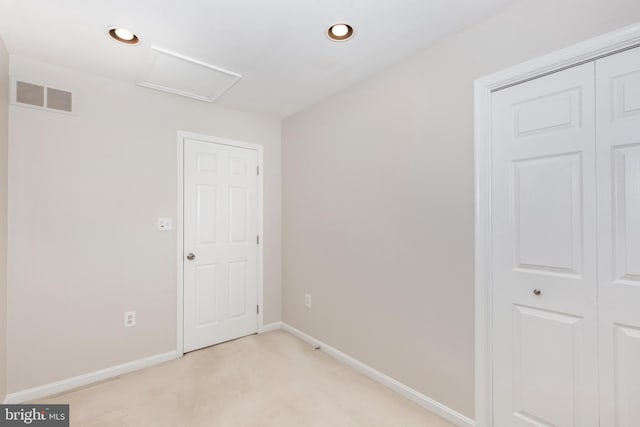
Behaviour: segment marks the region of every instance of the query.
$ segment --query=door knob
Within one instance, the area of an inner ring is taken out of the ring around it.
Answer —
[[[187,259],[191,261],[195,259],[196,257],[194,253],[189,253],[186,257]]]
[[[541,294],[541,290],[539,289],[534,289],[533,293],[537,296],[539,296]]]

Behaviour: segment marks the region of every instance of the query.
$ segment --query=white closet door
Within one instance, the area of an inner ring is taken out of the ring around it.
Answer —
[[[598,425],[597,368],[596,225],[594,63],[589,63],[495,92],[492,96],[492,156],[493,318],[494,427],[536,426],[589,427]]]
[[[601,392],[601,426],[635,427],[640,425],[640,49],[636,48],[596,61],[597,107],[598,180],[599,216],[599,265],[600,370]]]

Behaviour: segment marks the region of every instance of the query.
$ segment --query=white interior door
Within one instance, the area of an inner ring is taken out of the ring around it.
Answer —
[[[601,413],[602,426],[629,427],[640,425],[640,49],[636,48],[596,61],[598,163],[599,231],[599,297]]]
[[[184,145],[184,351],[190,351],[257,332],[257,272],[258,250],[257,234],[258,218],[258,199],[257,154],[255,150],[195,140],[186,138]]]
[[[596,218],[594,96],[594,63],[586,64],[495,92],[492,96],[492,190],[491,201],[493,246],[492,283],[493,377],[494,427],[536,426],[589,427],[598,425],[597,393]]]

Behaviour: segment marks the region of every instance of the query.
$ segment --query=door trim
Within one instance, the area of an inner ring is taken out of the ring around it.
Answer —
[[[184,139],[193,139],[203,142],[254,150],[257,152],[257,161],[259,169],[257,194],[258,200],[258,233],[260,240],[258,245],[257,270],[258,288],[257,292],[259,309],[258,317],[257,332],[262,334],[263,328],[264,299],[263,290],[263,272],[264,268],[263,257],[264,240],[263,225],[263,214],[264,204],[263,191],[264,187],[263,182],[264,171],[263,158],[263,149],[262,145],[183,131],[177,131],[177,203],[176,220],[177,242],[177,257],[176,326],[176,352],[179,358],[184,354],[184,280],[183,272],[184,252]]]
[[[491,92],[520,83],[638,46],[640,46],[640,22],[588,40],[572,46],[509,68],[479,79],[474,82],[474,132],[475,166],[475,301],[475,413],[476,427],[489,427],[493,425],[492,342],[491,328],[492,298],[492,271],[491,208]]]

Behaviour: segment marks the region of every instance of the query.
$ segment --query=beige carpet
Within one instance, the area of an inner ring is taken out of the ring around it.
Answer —
[[[255,427],[259,426],[290,427],[349,427],[354,426],[443,427],[451,424],[360,374],[285,332],[279,331],[260,335],[254,335],[187,354],[183,358],[42,401],[44,403],[70,403],[71,425],[75,427],[96,426],[118,426]]]

